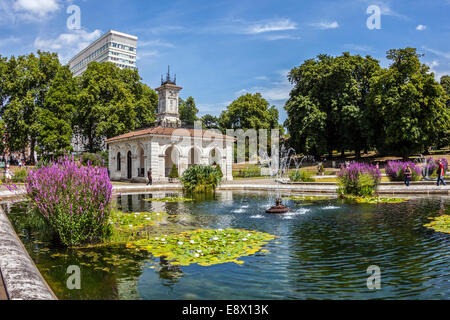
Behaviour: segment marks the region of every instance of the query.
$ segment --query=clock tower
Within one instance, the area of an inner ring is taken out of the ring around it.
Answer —
[[[176,85],[176,74],[172,80],[170,73],[170,65],[165,80],[163,76],[161,78],[161,86],[155,90],[159,93],[159,96],[157,118],[157,125],[163,127],[178,128],[181,126],[181,122],[179,118],[179,93],[183,88]]]

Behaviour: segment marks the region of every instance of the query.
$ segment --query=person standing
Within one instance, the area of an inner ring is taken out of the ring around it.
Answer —
[[[441,181],[445,187],[446,185],[446,184],[444,180],[445,175],[445,171],[444,166],[442,160],[439,160],[438,166],[438,170],[437,172],[438,176],[437,181],[437,186],[440,186]]]
[[[412,171],[409,164],[408,166],[407,164],[407,166],[404,173],[405,177],[405,184],[408,188],[410,186],[410,182],[412,177]]]
[[[152,185],[152,170],[150,167],[147,173],[148,177],[148,181],[147,185]]]

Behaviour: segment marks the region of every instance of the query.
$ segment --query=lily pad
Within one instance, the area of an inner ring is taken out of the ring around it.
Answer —
[[[428,228],[438,232],[446,233],[450,234],[450,215],[444,215],[434,218],[430,218],[430,220],[434,220],[430,223],[424,226]]]
[[[294,196],[284,197],[283,200],[302,201],[313,201],[326,200],[330,200],[334,199],[333,197],[323,196],[310,196],[303,195],[299,196]]]
[[[346,199],[355,201],[356,203],[367,204],[392,203],[403,203],[409,201],[409,199],[401,198],[381,197],[352,197],[346,196],[345,200]]]
[[[241,264],[244,262],[236,259],[245,256],[249,256],[261,251],[262,247],[269,241],[275,238],[275,236],[265,233],[254,231],[231,229],[208,230],[198,229],[199,230],[184,232],[180,234],[149,238],[131,242],[127,244],[127,248],[135,248],[148,251],[155,257],[164,257],[170,264],[186,266],[192,264],[198,264],[202,266],[208,266],[230,262]]]
[[[193,201],[193,199],[180,197],[167,197],[165,198],[153,198],[145,199],[142,201],[153,202],[186,202]]]

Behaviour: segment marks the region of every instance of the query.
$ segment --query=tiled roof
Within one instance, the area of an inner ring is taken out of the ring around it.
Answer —
[[[193,137],[195,129],[177,128],[170,128],[157,126],[157,127],[148,128],[128,133],[106,140],[106,143],[109,143],[121,140],[144,136],[149,135],[154,135],[173,136],[171,135],[180,136],[189,136]],[[215,138],[230,139],[235,139],[232,137],[220,134],[215,136]],[[200,136],[198,132],[196,132],[196,136]],[[202,134],[206,131],[203,131]]]

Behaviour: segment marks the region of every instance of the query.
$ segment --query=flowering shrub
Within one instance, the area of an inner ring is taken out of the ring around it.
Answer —
[[[89,164],[83,167],[80,162],[68,157],[64,157],[49,165],[30,172],[25,182],[28,197],[33,208],[40,213],[53,229],[62,243],[67,246],[77,246],[82,244],[99,242],[110,234],[109,217],[111,209],[112,188],[106,168],[93,167]]]
[[[412,173],[412,181],[419,181],[421,178],[421,174],[422,170],[421,167],[412,162],[394,161],[388,161],[388,162],[385,168],[386,173],[391,180],[396,181],[403,181],[405,178],[404,172],[405,172],[407,165],[409,165],[411,169]]]
[[[376,166],[366,164],[358,163],[352,163],[346,168],[342,168],[339,174],[339,187],[338,192],[342,195],[369,196],[373,195],[377,186],[381,180],[381,174],[380,170],[376,168]]]

